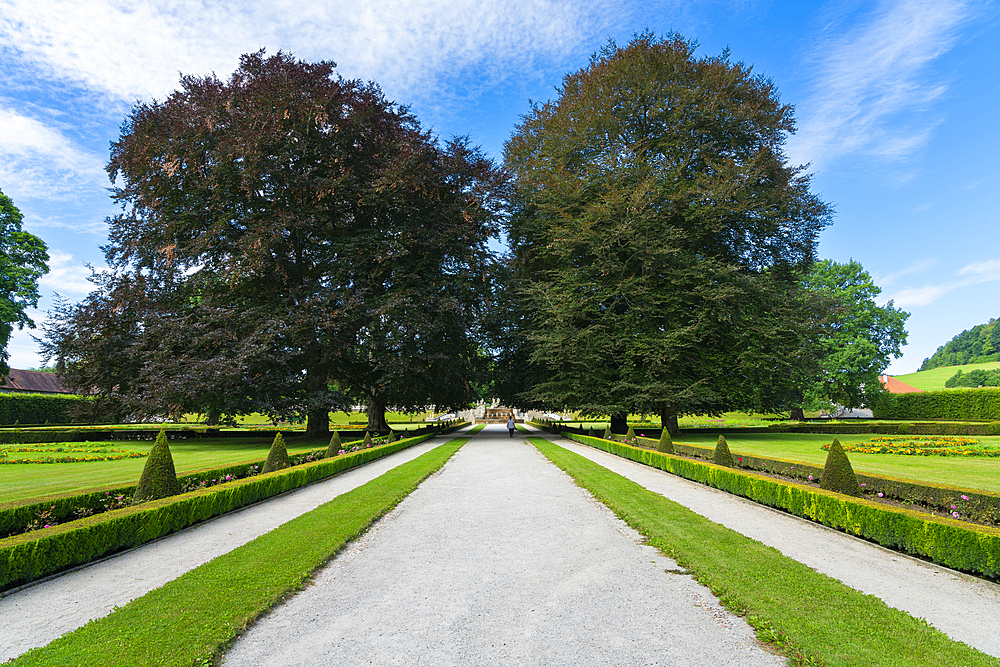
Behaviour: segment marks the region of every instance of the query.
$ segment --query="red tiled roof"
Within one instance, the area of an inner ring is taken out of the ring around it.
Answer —
[[[59,376],[54,373],[11,369],[5,384],[0,385],[0,391],[9,391],[43,393],[71,393],[62,386]]]
[[[879,378],[887,391],[894,394],[923,393],[923,390],[919,389],[901,381],[892,376],[883,375]]]

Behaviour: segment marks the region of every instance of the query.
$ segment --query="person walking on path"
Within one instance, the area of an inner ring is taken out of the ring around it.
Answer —
[[[507,421],[507,428],[509,432],[509,437],[513,438],[515,431],[515,420],[512,414]]]

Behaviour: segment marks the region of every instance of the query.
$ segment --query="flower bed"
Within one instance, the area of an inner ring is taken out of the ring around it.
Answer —
[[[983,446],[978,439],[970,438],[940,436],[884,436],[872,438],[868,443],[850,444],[842,445],[845,452],[854,452],[868,454],[885,454],[935,456],[992,457],[1000,456],[1000,447]],[[821,449],[828,450],[830,445],[822,445]]]
[[[95,461],[105,461],[147,457],[149,453],[114,447],[111,443],[93,442],[76,443],[55,442],[30,445],[0,445],[0,464],[44,464]]]

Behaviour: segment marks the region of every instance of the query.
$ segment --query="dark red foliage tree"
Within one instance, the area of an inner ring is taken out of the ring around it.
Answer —
[[[113,327],[110,313],[127,312],[141,301],[134,340],[123,343],[131,380],[122,400],[134,414],[198,408],[220,416],[255,409],[274,415],[305,414],[312,434],[328,431],[327,411],[358,401],[371,404],[378,427],[387,401],[413,407],[431,402],[457,405],[470,399],[450,390],[472,372],[470,323],[487,257],[486,244],[502,208],[503,174],[460,139],[442,149],[407,110],[386,100],[377,86],[335,77],[333,62],[305,63],[283,53],[268,57],[261,52],[242,57],[240,68],[225,83],[215,77],[182,77],[181,88],[162,102],[137,105],[126,120],[107,166],[124,213],[109,220],[110,240],[104,251],[116,278],[105,281],[87,301],[55,318],[47,349],[81,385],[111,391],[91,382],[90,371],[106,362],[84,342],[81,324],[92,311]]]

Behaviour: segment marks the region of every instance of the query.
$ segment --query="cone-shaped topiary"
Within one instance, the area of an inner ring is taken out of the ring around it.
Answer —
[[[734,461],[724,436],[720,435],[714,452],[713,460],[716,464],[728,467],[734,467]]]
[[[665,453],[675,453],[674,445],[667,429],[663,427],[657,447],[657,451]]]
[[[820,486],[823,489],[857,497],[862,496],[861,488],[851,465],[838,439],[834,438],[828,453]]]
[[[362,446],[366,448],[370,447],[372,444],[372,440],[370,432],[366,430],[362,443]]]
[[[602,438],[606,440],[610,440],[612,436],[611,430],[609,425],[605,430],[602,436]]]
[[[632,443],[636,442],[636,437],[633,426],[629,426],[627,433],[624,440],[628,443]]]
[[[285,444],[282,434],[278,431],[273,442],[266,461],[261,473],[266,473],[282,469],[289,467],[290,463]]]
[[[326,459],[337,455],[342,448],[342,444],[340,439],[339,432],[335,430],[332,432],[330,441],[325,454]]]
[[[161,429],[157,437],[140,476],[132,501],[133,505],[179,494],[180,488],[171,454],[166,439],[165,432]]]

